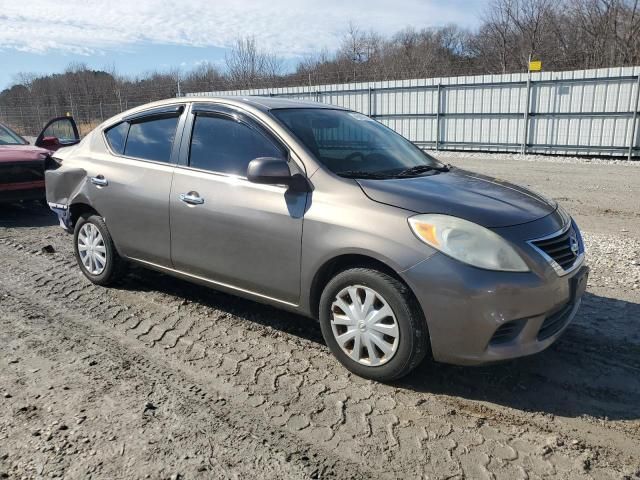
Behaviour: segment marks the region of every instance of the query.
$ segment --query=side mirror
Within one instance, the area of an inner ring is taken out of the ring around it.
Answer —
[[[293,177],[290,172],[289,166],[287,161],[282,159],[267,157],[262,157],[252,160],[249,164],[247,170],[247,179],[251,182],[261,184],[284,185],[290,186]]]
[[[54,136],[46,136],[41,139],[39,146],[46,149],[52,150],[56,150],[61,146],[60,142],[58,138]]]

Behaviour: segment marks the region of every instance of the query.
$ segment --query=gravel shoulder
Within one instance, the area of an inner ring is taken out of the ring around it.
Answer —
[[[74,265],[70,237],[60,230],[51,214],[41,207],[27,204],[7,208],[0,218],[0,395],[0,474],[13,478],[431,478],[640,478],[640,290],[632,285],[640,283],[640,169],[621,165],[563,164],[543,161],[523,162],[485,157],[445,159],[456,165],[528,185],[564,203],[583,227],[593,270],[584,304],[575,322],[555,345],[539,355],[504,364],[474,368],[451,367],[426,361],[415,374],[394,385],[377,384],[350,375],[330,355],[315,324],[299,317],[136,267],[118,288],[105,289],[89,284]]]

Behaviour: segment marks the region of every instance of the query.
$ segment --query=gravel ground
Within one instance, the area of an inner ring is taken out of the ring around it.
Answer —
[[[503,155],[445,155],[443,161],[529,185],[561,201],[583,226],[592,273],[582,309],[563,337],[543,354],[488,367],[462,368],[425,362],[414,374],[396,384],[384,385],[357,378],[340,367],[323,344],[318,325],[296,316],[136,267],[118,288],[105,289],[91,285],[74,266],[70,236],[61,231],[49,211],[37,205],[16,205],[2,211],[0,223],[0,478],[482,478],[549,478],[640,479],[640,225],[640,169],[624,164],[562,162],[543,158],[525,162]]]

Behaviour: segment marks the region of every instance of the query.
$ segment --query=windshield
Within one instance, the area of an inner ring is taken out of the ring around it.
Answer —
[[[0,124],[0,145],[23,145],[27,142],[20,136],[7,127]]]
[[[397,133],[363,114],[341,110],[306,108],[297,109],[275,109],[270,112],[301,140],[323,165],[338,175],[357,178],[388,178],[398,176],[413,176],[447,170],[445,166]]]

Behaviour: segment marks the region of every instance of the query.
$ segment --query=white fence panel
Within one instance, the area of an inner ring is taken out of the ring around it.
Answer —
[[[423,147],[447,150],[470,150],[501,151],[579,155],[603,155],[640,157],[640,127],[638,117],[640,66],[560,72],[544,72],[532,73],[528,82],[528,74],[487,75],[281,88],[197,93],[188,95],[244,95],[281,96],[295,99],[317,101],[358,111],[378,120]]]

